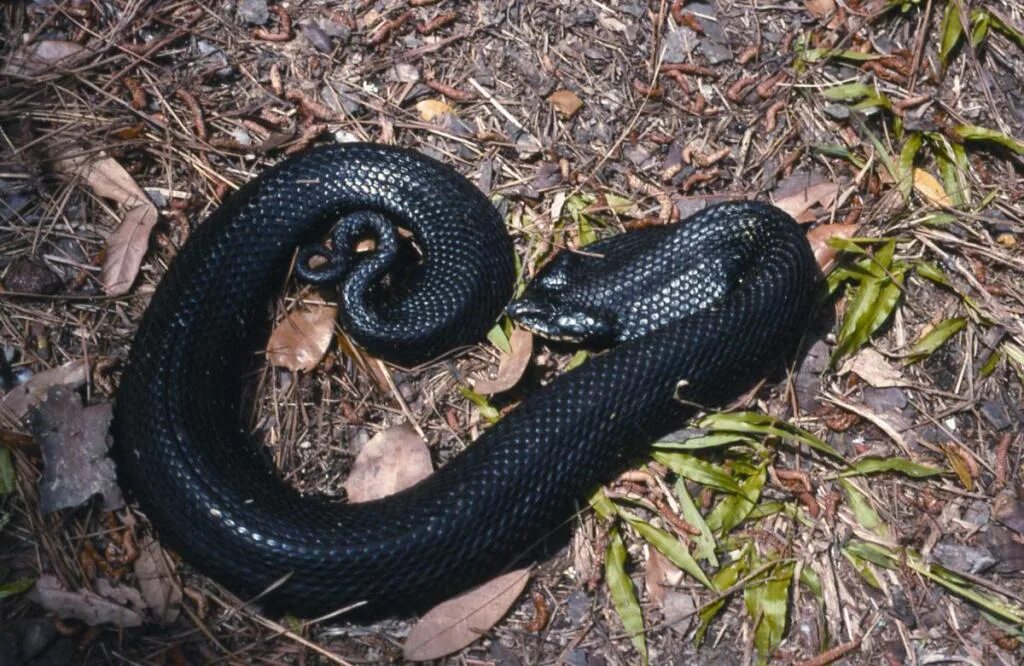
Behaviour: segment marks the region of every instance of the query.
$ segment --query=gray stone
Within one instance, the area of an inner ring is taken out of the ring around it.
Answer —
[[[248,23],[258,25],[263,25],[269,20],[269,12],[266,0],[239,0],[237,11],[239,18]]]

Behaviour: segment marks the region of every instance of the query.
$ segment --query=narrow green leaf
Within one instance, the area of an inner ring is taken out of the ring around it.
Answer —
[[[643,616],[633,584],[626,571],[627,551],[618,530],[613,528],[610,532],[610,539],[605,558],[605,576],[613,603],[626,631],[630,636],[634,646],[641,656],[643,664],[647,664],[648,658]]]
[[[751,444],[755,442],[751,437],[737,433],[716,433],[712,434],[693,437],[680,442],[662,440],[653,445],[657,448],[667,450],[697,450],[713,448],[740,443]]]
[[[1020,606],[1008,604],[988,592],[982,592],[973,584],[956,573],[937,564],[925,564],[917,557],[907,557],[911,567],[926,577],[958,595],[985,609],[990,612],[1018,625],[1024,624],[1024,610]]]
[[[0,495],[5,495],[15,491],[16,489],[15,471],[11,453],[9,449],[5,447],[0,447]]]
[[[867,497],[852,483],[844,479],[840,479],[840,483],[847,497],[847,503],[853,513],[855,518],[860,525],[869,530],[884,537],[889,537],[889,527],[881,518],[870,504]]]
[[[607,496],[603,488],[599,486],[592,494],[588,501],[590,505],[598,516],[604,520],[612,520],[616,514],[616,508],[613,502]]]
[[[867,97],[873,96],[877,94],[875,90],[872,86],[862,83],[855,82],[853,83],[843,84],[830,87],[822,91],[822,96],[831,101],[855,101]]]
[[[845,460],[841,454],[825,442],[807,431],[779,419],[755,412],[743,411],[745,412],[722,412],[709,415],[698,423],[699,427],[719,433],[738,433],[746,435],[755,434],[776,437],[782,440],[803,444],[816,451],[840,460]]]
[[[957,0],[947,0],[940,29],[942,35],[939,52],[941,62],[943,70],[948,66],[951,54],[963,37],[964,32]]]
[[[704,460],[684,453],[656,451],[652,455],[653,459],[669,468],[678,475],[704,485],[729,493],[742,494],[742,488],[727,471],[720,467]]]
[[[901,171],[905,174],[912,174],[916,157],[923,143],[923,138],[920,132],[913,132],[907,139],[902,148],[899,161]],[[913,187],[913,177],[901,181],[900,186],[903,190],[904,198],[910,197]]]
[[[713,532],[722,535],[727,533],[746,519],[755,507],[766,480],[766,467],[762,466],[758,472],[750,476],[741,483],[742,493],[724,497],[712,510],[706,518],[707,525]]]
[[[931,262],[920,261],[915,264],[915,270],[918,275],[935,283],[947,287],[952,286],[944,272],[935,264]]]
[[[508,338],[500,323],[491,328],[488,332],[486,337],[493,345],[506,354],[510,354],[512,350]]]
[[[944,344],[958,332],[963,329],[967,322],[966,318],[958,317],[941,322],[920,338],[910,349],[907,364],[911,364],[929,356]]]
[[[894,569],[898,567],[900,563],[899,555],[894,551],[886,547],[857,538],[854,538],[849,540],[843,550],[852,554],[862,559],[873,563],[886,569]]]
[[[589,355],[587,351],[583,350],[580,350],[575,352],[566,366],[566,371],[571,370],[583,364],[587,359]]]
[[[674,493],[679,502],[683,518],[692,525],[698,528],[701,533],[693,536],[694,549],[693,553],[696,558],[705,560],[713,567],[718,567],[719,563],[716,553],[716,543],[712,532],[692,497],[686,488],[686,484],[682,479],[678,479],[674,486]]]
[[[1024,50],[1024,33],[1013,26],[1007,23],[998,15],[985,12],[988,21],[994,29],[1015,43],[1019,49]]]
[[[819,575],[809,566],[802,566],[800,573],[800,582],[804,584],[815,596],[819,602],[823,601],[823,587]]]
[[[709,589],[714,589],[711,581],[700,567],[696,560],[679,540],[667,532],[651,525],[626,511],[620,509],[619,513],[641,537],[660,552],[674,564]]]
[[[841,552],[853,568],[864,580],[868,585],[876,589],[882,589],[882,585],[877,576],[869,561],[864,558],[844,547]]]
[[[899,457],[889,457],[885,458],[875,457],[868,457],[851,464],[849,469],[840,474],[841,477],[847,477],[872,474],[884,472],[898,472],[914,478],[926,478],[932,476],[941,475],[945,473],[943,469],[933,467],[913,462],[905,458]]]
[[[779,645],[784,637],[786,627],[789,590],[795,569],[795,562],[786,562],[775,568],[771,575],[764,579],[746,586],[744,590],[744,601],[749,615],[755,623],[754,644],[763,662]]]
[[[737,559],[718,570],[712,577],[712,582],[716,590],[721,593],[736,584],[743,573],[747,570],[748,564],[745,557],[737,557]],[[709,605],[699,612],[699,624],[694,637],[694,643],[699,647],[712,621],[725,606],[727,599],[721,599]]]
[[[970,41],[972,47],[977,48],[984,40],[988,34],[991,23],[991,14],[982,10],[975,9],[971,13],[971,34]]]
[[[997,131],[974,125],[961,125],[953,128],[953,132],[958,136],[965,141],[980,141],[994,143],[1003,147],[1019,155],[1024,155],[1024,143]]]
[[[498,410],[492,406],[484,396],[465,386],[460,386],[459,389],[461,394],[476,405],[482,417],[492,424],[497,422],[500,418],[500,414]]]
[[[32,587],[36,579],[28,577],[24,577],[0,584],[0,600],[20,594]]]

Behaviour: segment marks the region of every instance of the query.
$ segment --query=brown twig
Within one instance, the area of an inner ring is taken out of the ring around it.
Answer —
[[[277,6],[271,6],[268,10],[278,17],[279,24],[276,30],[271,30],[261,27],[254,29],[252,33],[253,38],[265,41],[276,42],[284,42],[292,40],[294,36],[291,17],[284,8]]]
[[[365,42],[367,45],[376,46],[381,44],[390,37],[391,34],[396,31],[412,18],[413,15],[411,11],[406,11],[394,19],[385,21],[380,25],[366,37]]]
[[[427,86],[445,96],[457,101],[470,101],[476,97],[473,93],[445,84],[431,78],[426,78],[425,83]]]
[[[421,23],[416,26],[417,33],[424,35],[428,35],[456,21],[458,17],[458,13],[454,11],[450,11],[441,13],[429,20]]]

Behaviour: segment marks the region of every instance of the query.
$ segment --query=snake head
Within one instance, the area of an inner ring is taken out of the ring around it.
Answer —
[[[524,294],[506,308],[506,313],[524,327],[543,337],[553,340],[598,346],[604,346],[612,341],[614,322],[612,317],[587,303],[586,294],[581,288],[576,274],[581,257],[569,252],[561,252],[543,268],[528,286]]]

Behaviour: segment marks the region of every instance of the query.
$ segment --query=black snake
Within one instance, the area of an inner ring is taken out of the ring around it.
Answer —
[[[529,327],[551,336],[618,346],[536,391],[446,466],[415,486],[385,499],[354,505],[296,493],[266,462],[241,427],[242,376],[254,363],[253,331],[266,330],[269,298],[283,287],[299,247],[299,273],[311,280],[339,280],[342,325],[372,354],[400,363],[416,363],[481,338],[513,294],[513,250],[500,216],[485,197],[453,169],[412,151],[364,143],[315,148],[270,169],[233,195],[193,232],[163,278],[139,326],[118,395],[114,426],[119,472],[164,541],[200,570],[245,597],[263,594],[261,602],[274,609],[312,615],[364,600],[372,615],[417,610],[498,573],[573,513],[575,503],[694,408],[729,399],[756,379],[801,335],[811,309],[817,268],[802,231],[786,214],[762,203],[735,203],[708,208],[680,224],[631,232],[590,245],[585,254],[559,253],[509,311]],[[405,249],[405,276],[394,277],[403,244],[395,226],[411,231],[419,257]],[[375,251],[354,253],[355,240],[373,237]],[[313,268],[312,255],[327,261]]]

